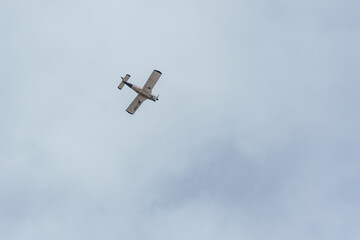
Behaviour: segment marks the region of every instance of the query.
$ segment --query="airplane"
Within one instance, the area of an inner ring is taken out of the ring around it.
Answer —
[[[157,96],[151,94],[152,90],[155,85],[162,74],[161,72],[157,70],[153,70],[153,71],[149,78],[145,84],[142,88],[133,84],[127,82],[128,80],[131,76],[128,74],[123,78],[122,76],[121,78],[122,80],[118,87],[118,89],[122,89],[124,85],[126,85],[132,89],[138,94],[136,97],[128,107],[126,110],[128,113],[133,115],[143,102],[148,99],[154,101],[155,103],[158,99],[159,95]]]

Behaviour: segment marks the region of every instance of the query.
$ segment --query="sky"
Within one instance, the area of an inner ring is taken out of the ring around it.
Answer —
[[[86,1],[82,0],[46,1],[2,0],[0,4],[0,80],[0,239],[14,240],[71,239],[139,240],[186,239],[272,240],[299,239],[359,239],[360,205],[359,95],[360,83],[360,32],[359,1],[351,0],[284,1],[214,0],[182,1],[162,0]],[[136,95],[130,88],[117,89],[121,76],[131,75],[129,82],[142,86],[155,68],[163,73],[152,93],[160,94],[158,102],[145,101],[134,116],[124,111]]]

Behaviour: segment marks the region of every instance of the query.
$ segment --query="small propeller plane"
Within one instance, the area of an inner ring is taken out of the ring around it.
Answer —
[[[122,80],[118,87],[121,90],[125,84],[126,85],[132,89],[138,94],[126,110],[129,114],[134,114],[136,111],[144,101],[148,99],[154,101],[154,102],[158,100],[159,95],[157,96],[151,94],[152,90],[155,85],[162,74],[161,72],[157,70],[153,70],[153,71],[149,78],[145,84],[142,88],[133,84],[127,82],[130,77],[129,73],[123,78],[122,76],[121,78]]]

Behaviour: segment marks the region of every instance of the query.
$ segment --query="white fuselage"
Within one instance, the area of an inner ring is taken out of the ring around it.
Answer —
[[[136,85],[128,83],[124,83],[127,85],[137,93],[145,97],[146,98],[155,102],[157,99],[158,98],[154,95],[153,95],[149,92],[144,90],[140,87]]]

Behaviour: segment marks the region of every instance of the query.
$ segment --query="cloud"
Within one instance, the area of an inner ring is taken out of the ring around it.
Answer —
[[[6,239],[119,239],[182,239],[186,238],[227,239],[332,239],[356,237],[359,207],[356,200],[359,195],[357,169],[359,127],[357,81],[359,74],[358,20],[355,1],[278,2],[229,1],[170,2],[164,1],[80,2],[49,3],[16,1],[0,4],[2,33],[0,63],[4,66],[1,72],[0,105],[2,110],[0,148],[0,237]],[[131,73],[130,81],[139,85],[143,84],[154,68],[164,72],[154,91],[161,94],[159,103],[145,102],[134,117],[124,111],[135,95],[130,89],[117,90],[120,76]]]

